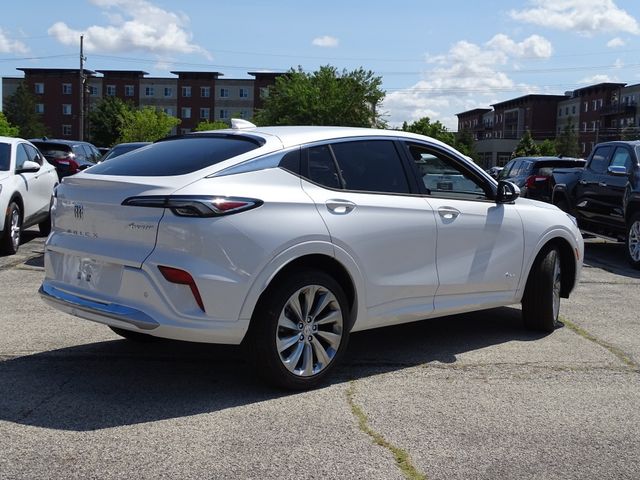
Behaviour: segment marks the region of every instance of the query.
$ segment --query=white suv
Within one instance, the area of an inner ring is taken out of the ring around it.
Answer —
[[[48,234],[50,229],[50,205],[54,187],[58,182],[58,178],[55,168],[47,162],[38,150],[29,142],[23,139],[8,137],[0,137],[0,212],[4,212],[0,216],[0,250],[5,254],[15,254],[19,248],[22,229],[38,224],[42,234]]]
[[[453,149],[428,137],[396,131],[330,127],[255,127],[235,120],[236,128],[169,138],[103,163],[66,179],[56,190],[53,211],[53,229],[45,248],[45,278],[40,290],[44,299],[60,310],[107,325],[123,337],[140,340],[154,336],[191,341],[233,344],[245,342],[260,371],[272,382],[290,388],[314,387],[333,369],[346,348],[350,332],[523,302],[523,320],[528,327],[552,332],[558,316],[561,297],[567,297],[576,284],[582,267],[583,240],[572,218],[554,206],[518,197],[517,187],[506,182],[499,183]],[[425,158],[438,159],[454,182],[445,179],[435,182],[421,168]]]

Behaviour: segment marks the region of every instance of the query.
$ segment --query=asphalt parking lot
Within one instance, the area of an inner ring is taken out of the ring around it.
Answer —
[[[240,348],[161,342],[134,346],[99,325],[63,314],[45,305],[36,293],[43,276],[43,239],[30,230],[18,256],[0,258],[0,479],[81,478],[299,479],[304,478],[394,479],[409,478],[448,479],[640,479],[640,348],[638,308],[640,273],[627,267],[621,245],[589,240],[581,283],[570,300],[563,300],[561,313],[564,325],[549,336],[531,333],[522,328],[519,308],[505,308],[353,334],[347,358],[328,387],[305,393],[285,393],[262,385],[254,376]]]

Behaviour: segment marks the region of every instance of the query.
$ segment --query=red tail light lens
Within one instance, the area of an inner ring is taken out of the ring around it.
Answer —
[[[533,176],[529,176],[526,180],[526,187],[531,189],[541,185],[542,182],[546,182],[549,178],[548,176],[532,175]]]
[[[124,200],[121,205],[148,207],[165,208],[171,209],[173,213],[179,216],[196,217],[213,217],[237,213],[258,207],[264,203],[260,200],[249,198],[214,196],[187,196],[177,195],[175,196],[149,196],[131,197]]]
[[[165,266],[158,266],[158,268],[166,280],[172,283],[189,286],[193,296],[200,309],[204,312],[205,310],[201,295],[193,278],[189,273],[183,270]]]

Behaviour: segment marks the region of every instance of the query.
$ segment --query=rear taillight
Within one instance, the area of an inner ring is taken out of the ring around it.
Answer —
[[[161,208],[168,208],[175,214],[179,216],[194,217],[213,217],[227,215],[246,211],[258,207],[264,203],[260,200],[248,198],[213,196],[198,196],[178,195],[176,196],[147,196],[131,197],[124,200],[121,205],[128,206],[150,207]]]
[[[201,295],[193,278],[189,273],[183,270],[171,267],[163,266],[157,266],[165,279],[171,283],[189,286],[193,296],[200,309],[204,312],[205,310]]]
[[[525,184],[527,188],[531,189],[532,188],[536,189],[535,188],[541,185],[542,182],[546,182],[550,177],[546,176],[534,175],[527,177],[526,182]]]

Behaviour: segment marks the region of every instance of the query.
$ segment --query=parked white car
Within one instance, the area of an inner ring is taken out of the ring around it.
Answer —
[[[523,302],[523,320],[528,327],[551,332],[557,321],[561,297],[569,297],[582,268],[583,240],[573,218],[551,205],[518,198],[518,188],[506,182],[499,183],[453,149],[431,138],[398,131],[329,127],[258,127],[236,120],[232,129],[192,134],[164,140],[69,177],[57,189],[53,209],[53,230],[45,246],[45,278],[40,291],[45,300],[62,311],[107,325],[127,339],[143,339],[152,336],[191,341],[231,344],[247,343],[258,368],[270,382],[290,388],[312,388],[326,377],[344,353],[350,332]],[[437,157],[460,182],[431,182],[428,189],[419,166],[428,155]]]
[[[38,224],[41,234],[48,234],[50,230],[50,206],[54,187],[58,183],[58,179],[55,168],[47,162],[39,151],[29,142],[20,138],[0,137],[0,213],[0,247],[0,251],[5,254],[15,254],[19,248],[22,229]]]

